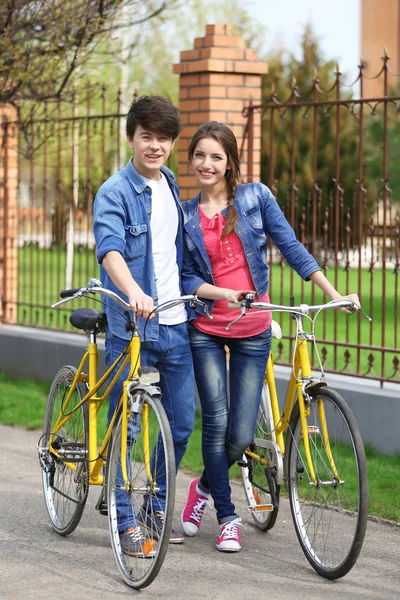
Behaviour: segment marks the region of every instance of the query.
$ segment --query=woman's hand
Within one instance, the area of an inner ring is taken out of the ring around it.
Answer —
[[[346,309],[345,308],[341,309],[341,310],[347,314],[350,314],[354,312],[357,312],[360,307],[361,309],[361,303],[357,294],[353,293],[355,294],[351,294],[344,296],[340,296],[335,300],[349,300],[353,302],[356,306]]]
[[[243,300],[247,294],[253,294],[257,293],[253,290],[237,290],[225,289],[224,299],[231,303],[237,303]]]

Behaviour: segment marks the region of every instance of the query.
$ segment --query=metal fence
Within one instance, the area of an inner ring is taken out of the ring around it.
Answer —
[[[262,114],[261,178],[271,189],[300,239],[315,256],[329,279],[343,293],[358,292],[365,310],[374,318],[370,325],[360,315],[347,318],[344,314],[321,315],[317,336],[322,339],[321,356],[325,369],[383,381],[399,382],[399,221],[400,177],[397,173],[398,118],[400,98],[388,85],[388,66],[385,58],[382,69],[383,95],[376,98],[363,98],[363,67],[352,91],[345,92],[339,71],[330,89],[323,90],[316,74],[308,94],[301,94],[295,81],[283,101],[275,92],[261,105],[247,106],[247,150],[241,159],[248,162],[247,171],[251,180],[254,149],[253,115],[256,111]],[[80,98],[48,107],[40,119],[28,120],[25,131],[19,131],[19,147],[29,150],[18,158],[18,289],[15,321],[21,325],[71,330],[68,320],[69,310],[52,310],[49,305],[57,300],[60,289],[79,286],[98,273],[92,229],[93,198],[100,184],[124,164],[128,157],[124,131],[125,117],[118,89],[109,95],[104,88],[88,88]],[[292,295],[296,301],[313,302],[322,298],[311,285],[303,282],[288,267],[271,244],[270,251],[271,272],[270,293],[273,301],[287,303]],[[282,317],[283,339],[275,350],[276,362],[289,365],[293,341],[293,324]],[[7,243],[7,224],[0,233],[0,247]],[[0,201],[2,216],[8,211],[4,196]],[[9,300],[4,294],[6,287],[3,281],[3,305]],[[4,131],[16,125],[7,121]]]
[[[121,111],[121,90],[107,91],[105,87],[88,85],[80,97],[76,96],[69,101],[46,106],[41,118],[27,119],[23,130],[19,130],[18,199],[17,219],[18,225],[18,296],[16,307],[18,324],[49,328],[73,330],[68,321],[70,310],[53,310],[51,306],[59,297],[60,289],[83,286],[90,277],[98,277],[99,272],[92,229],[93,211],[93,202],[96,191],[108,177],[122,167],[127,159],[127,146],[125,138],[125,115]]]
[[[261,179],[272,190],[298,237],[317,259],[327,277],[342,294],[355,292],[359,294],[364,309],[374,320],[369,324],[360,314],[347,319],[343,314],[335,314],[333,318],[324,312],[317,334],[323,339],[322,358],[327,370],[386,381],[399,381],[399,269],[400,263],[399,240],[400,182],[398,167],[400,140],[398,77],[393,86],[389,86],[389,59],[385,54],[381,72],[375,77],[382,83],[382,97],[364,98],[365,66],[361,65],[357,81],[350,87],[345,86],[338,68],[331,86],[323,90],[316,72],[307,92],[301,94],[295,80],[283,100],[273,90],[263,104],[246,106],[248,152],[247,156],[249,180],[252,176],[254,132],[254,113],[262,113]],[[315,301],[319,294],[286,268],[281,256],[270,246],[271,273],[270,294],[275,303],[286,303],[293,294],[296,301]],[[278,362],[290,362],[293,328],[283,320],[284,338],[278,349]]]

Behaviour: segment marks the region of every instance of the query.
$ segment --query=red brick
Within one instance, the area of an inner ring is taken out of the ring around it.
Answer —
[[[233,85],[238,85],[236,86],[244,85],[244,75],[240,74],[222,73],[224,74],[216,73],[205,73],[200,75],[200,84],[207,84],[211,85],[216,84],[222,84],[226,86]]]
[[[211,25],[206,25],[206,35],[224,35],[231,36],[232,32],[232,25],[228,24],[209,24]]]
[[[213,85],[215,86],[208,86],[192,87],[189,93],[190,97],[195,98],[201,98],[203,99],[211,97],[216,98],[226,98],[226,87],[221,85],[219,86]]]
[[[180,102],[179,108],[181,112],[189,112],[198,111],[199,109],[199,102],[198,100],[188,99],[189,100],[184,100]]]
[[[203,39],[203,47],[228,47],[245,48],[245,43],[243,37],[239,36],[212,35],[206,35]]]
[[[197,49],[193,50],[180,51],[180,60],[181,62],[188,61],[198,60],[198,59],[202,58],[201,53],[201,51]]]
[[[211,47],[207,48],[200,49],[200,59],[207,58],[217,59],[238,60],[242,61],[245,60],[245,50],[241,48],[232,48]]]

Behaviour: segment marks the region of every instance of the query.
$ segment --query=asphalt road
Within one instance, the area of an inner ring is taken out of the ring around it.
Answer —
[[[370,521],[361,555],[352,571],[343,579],[332,582],[318,576],[304,557],[296,538],[287,502],[283,501],[277,524],[268,534],[257,531],[246,512],[243,493],[240,484],[233,483],[234,499],[246,526],[242,531],[242,549],[240,553],[224,554],[215,550],[215,542],[218,532],[214,512],[206,512],[198,537],[186,539],[182,546],[170,546],[165,562],[156,580],[145,590],[138,592],[127,587],[119,577],[109,542],[107,520],[94,510],[98,489],[90,489],[88,502],[80,524],[71,536],[64,539],[53,532],[45,511],[41,488],[41,474],[35,447],[40,433],[0,426],[0,598],[6,600],[41,600],[49,598],[60,600],[113,600],[140,594],[143,598],[156,599],[196,600],[202,598],[209,600],[273,599],[288,600],[382,600],[400,600],[400,529],[386,524]],[[179,528],[179,517],[184,504],[190,476],[180,472],[177,481],[177,495],[175,525]]]

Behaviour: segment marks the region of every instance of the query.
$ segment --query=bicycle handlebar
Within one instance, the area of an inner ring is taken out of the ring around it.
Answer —
[[[316,312],[340,308],[350,309],[351,308],[355,308],[362,313],[365,318],[371,322],[372,318],[367,315],[360,307],[350,300],[334,300],[324,304],[314,305],[301,304],[294,306],[281,305],[263,302],[254,301],[254,294],[248,294],[243,301],[235,303],[228,303],[229,308],[241,308],[241,313],[235,320],[228,324],[226,328],[227,330],[239,320],[246,315],[248,309],[252,308],[274,312],[287,312],[294,315],[305,316],[312,312]]]
[[[77,298],[91,294],[100,294],[112,299],[124,310],[131,311],[132,309],[130,305],[116,293],[103,287],[101,281],[94,279],[90,279],[86,287],[63,290],[60,292],[61,300],[50,306],[53,308],[65,303],[75,298]],[[152,312],[159,313],[183,303],[190,303],[194,308],[197,306],[201,306],[204,310],[207,316],[211,319],[213,318],[209,313],[207,305],[195,295],[187,295],[179,298],[168,301],[154,308]]]

